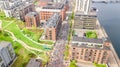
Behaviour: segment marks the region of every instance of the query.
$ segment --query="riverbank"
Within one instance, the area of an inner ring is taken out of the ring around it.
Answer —
[[[120,48],[119,50],[120,44],[120,30],[119,32],[120,26],[120,9],[118,9],[120,5],[119,3],[111,3],[107,4],[101,3],[93,3],[92,6],[98,9],[97,15],[100,22],[100,23],[104,28],[112,43],[112,45],[114,48],[114,49],[116,52],[119,58],[120,58]]]
[[[110,42],[110,47],[111,51],[109,61],[107,65],[110,67],[120,67],[120,60],[115,50],[111,41],[109,40]],[[100,25],[99,20],[97,20],[97,23],[100,28],[100,30],[103,34],[105,38],[109,39],[110,38],[109,37],[106,32],[104,28]]]

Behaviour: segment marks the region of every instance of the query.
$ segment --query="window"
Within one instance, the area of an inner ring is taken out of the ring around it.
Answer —
[[[76,59],[80,58],[78,57],[77,55]]]
[[[74,47],[73,49],[75,49]]]

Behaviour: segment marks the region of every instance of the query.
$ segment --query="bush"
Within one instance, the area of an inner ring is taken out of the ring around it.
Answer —
[[[70,63],[70,66],[68,67],[77,67],[76,62],[76,60],[72,60]]]
[[[7,32],[4,32],[3,35],[5,36],[9,36]]]
[[[27,55],[29,55],[29,57],[35,57],[35,54],[31,53]]]

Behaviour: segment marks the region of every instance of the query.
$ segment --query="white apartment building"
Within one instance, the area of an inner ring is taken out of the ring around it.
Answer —
[[[90,8],[91,0],[76,0],[75,9],[76,12],[84,12],[82,13],[87,14],[90,10]]]
[[[14,51],[10,42],[7,42],[4,41],[0,42],[0,67],[5,67],[9,66],[12,61],[14,60],[15,56],[15,55]]]

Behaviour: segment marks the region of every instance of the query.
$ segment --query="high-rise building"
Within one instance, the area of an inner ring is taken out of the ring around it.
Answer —
[[[87,14],[90,10],[90,8],[91,0],[76,0],[75,9],[75,11],[82,12],[85,14]]]
[[[5,67],[9,66],[11,62],[15,59],[15,55],[14,51],[10,42],[7,42],[3,41],[1,42],[0,43],[0,67]]]
[[[25,20],[26,27],[34,27],[32,26],[36,27],[39,26],[40,22],[39,18],[39,14],[36,12],[29,12],[27,15],[26,13]]]

